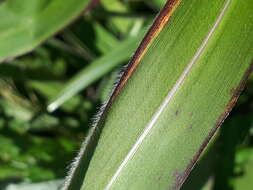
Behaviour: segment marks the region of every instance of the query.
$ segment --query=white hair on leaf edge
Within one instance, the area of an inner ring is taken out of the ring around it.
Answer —
[[[100,107],[98,112],[94,116],[92,120],[91,128],[88,131],[88,133],[83,142],[81,145],[81,147],[77,155],[69,166],[67,175],[64,181],[63,189],[61,190],[69,190],[69,187],[71,184],[72,179],[78,167],[80,162],[83,158],[86,152],[86,149],[91,140],[91,139],[95,134],[96,130],[98,127],[104,113],[113,94],[113,93],[117,87],[123,75],[128,67],[129,64],[127,64],[118,69],[121,71],[118,71],[118,75],[110,92],[108,95],[107,99]]]

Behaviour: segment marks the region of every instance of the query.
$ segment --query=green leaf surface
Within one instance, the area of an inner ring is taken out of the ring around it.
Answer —
[[[211,1],[205,0],[170,0],[165,6],[134,56],[108,103],[94,131],[93,135],[89,137],[81,151],[65,186],[66,190],[163,190],[167,189],[174,190],[179,189],[198,159],[201,153],[233,107],[246,80],[252,68],[251,64],[253,59],[253,38],[251,34],[253,30],[253,5],[251,0],[238,1],[234,0],[215,0]],[[175,13],[170,17],[175,7]]]
[[[78,16],[79,16],[82,11],[87,10],[90,0],[75,0],[73,1],[63,0],[7,0],[0,4],[0,61],[14,57],[22,54],[33,49],[34,48],[49,37],[60,30],[68,24]]]

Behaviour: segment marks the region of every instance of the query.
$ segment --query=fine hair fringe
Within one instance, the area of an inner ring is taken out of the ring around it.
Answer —
[[[92,124],[90,129],[88,130],[88,134],[85,138],[81,145],[80,151],[79,151],[77,155],[72,162],[68,168],[68,172],[66,178],[65,178],[62,190],[69,190],[69,187],[71,184],[76,171],[79,166],[80,162],[83,158],[86,153],[87,146],[88,146],[92,139],[93,135],[95,135],[95,134],[98,129],[100,121],[102,120],[104,115],[110,104],[112,97],[113,93],[117,87],[122,77],[128,66],[128,64],[127,64],[122,67],[121,68],[113,86],[109,94],[108,95],[107,100],[100,106],[99,111],[95,115],[92,120]]]

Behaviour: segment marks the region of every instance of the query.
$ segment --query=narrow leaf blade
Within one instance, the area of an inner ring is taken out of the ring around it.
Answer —
[[[216,0],[212,1],[202,0],[182,0],[171,19],[167,22],[179,1],[171,0],[165,6],[157,18],[155,23],[145,38],[115,90],[99,122],[93,136],[99,137],[92,159],[88,161],[89,165],[83,181],[82,190],[129,190],[149,190],[179,189],[191,170],[209,141],[232,109],[247,78],[252,69],[253,51],[253,38],[250,34],[253,29],[252,16],[252,5],[251,0],[240,1],[228,0]]]
[[[5,1],[0,4],[0,61],[14,57],[22,54],[31,50],[55,33],[57,32],[77,17],[83,10],[87,10],[90,0],[82,0],[68,1],[56,0],[52,1],[48,0],[23,0],[22,2],[18,0],[12,0],[10,1]]]

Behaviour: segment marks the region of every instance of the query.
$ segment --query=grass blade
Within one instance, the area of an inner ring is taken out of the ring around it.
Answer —
[[[76,75],[67,83],[65,88],[60,91],[51,101],[47,109],[51,112],[55,110],[65,102],[72,97],[95,81],[111,71],[114,68],[125,61],[130,58],[135,49],[137,48],[140,41],[144,35],[145,30],[141,32],[137,36],[131,37],[127,39],[123,42],[117,46],[111,51],[103,56],[95,60]]]
[[[53,0],[55,1],[42,0],[38,1],[30,0],[18,1],[20,0],[14,0],[12,1],[5,1],[0,4],[0,61],[6,60],[32,50],[34,48],[68,24],[78,16],[79,16],[82,11],[88,9],[89,5],[91,5],[89,0],[77,0],[73,3],[72,1]],[[96,2],[93,0],[90,2]]]
[[[96,127],[87,148],[93,147],[93,152],[85,151],[84,146],[73,169],[83,171],[82,176],[69,179],[82,181],[81,190],[162,190],[167,189],[174,190],[179,189],[210,140],[230,112],[238,97],[252,69],[253,51],[253,37],[250,33],[253,29],[252,12],[253,5],[250,0],[241,1],[227,0],[215,0],[211,2],[207,0],[195,0],[191,1],[183,0],[169,0],[163,9],[141,44],[113,93]],[[69,190],[81,188],[77,186],[66,187]],[[81,167],[80,163],[86,163],[85,169]]]

